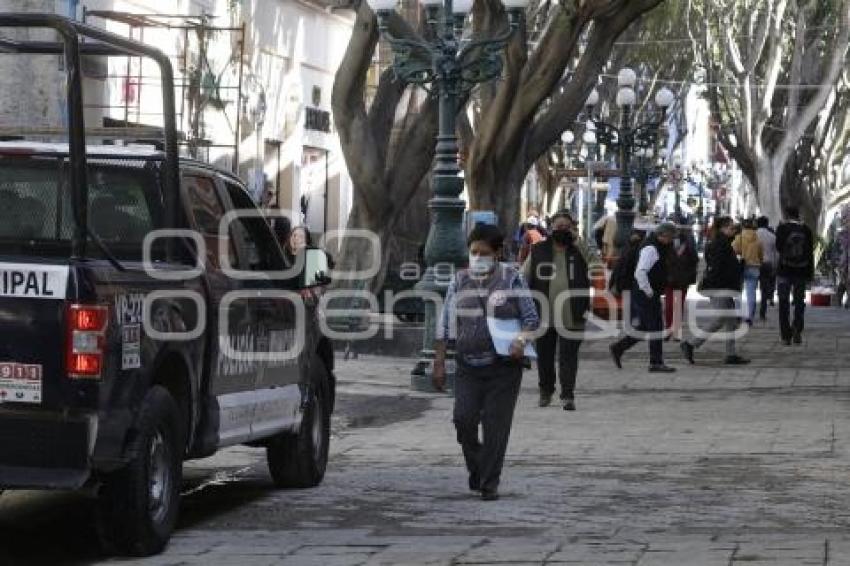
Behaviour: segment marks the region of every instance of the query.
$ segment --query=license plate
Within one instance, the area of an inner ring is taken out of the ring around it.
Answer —
[[[24,364],[12,362],[0,362],[0,403],[9,402],[40,404],[42,397],[42,366],[34,364]]]

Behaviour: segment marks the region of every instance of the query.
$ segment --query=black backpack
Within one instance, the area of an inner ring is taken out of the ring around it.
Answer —
[[[810,259],[808,240],[807,234],[801,225],[796,224],[792,224],[781,251],[780,252],[781,261],[784,266],[794,269],[803,269],[809,267]]]
[[[631,246],[624,255],[617,260],[611,275],[609,282],[609,290],[616,296],[620,296],[625,291],[631,291],[635,280],[634,274],[638,263],[641,246]]]

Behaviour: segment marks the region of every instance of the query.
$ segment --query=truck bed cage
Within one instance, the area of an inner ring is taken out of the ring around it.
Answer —
[[[55,14],[41,13],[0,13],[0,28],[47,28],[55,30],[61,36],[61,41],[21,41],[0,37],[0,53],[21,54],[63,55],[66,78],[71,199],[74,228],[71,244],[71,253],[74,258],[85,258],[87,239],[92,239],[103,249],[103,245],[88,228],[88,193],[84,112],[82,81],[81,56],[131,56],[151,59],[159,66],[162,86],[164,155],[162,174],[164,205],[167,214],[166,227],[180,227],[179,203],[179,158],[175,111],[174,76],[171,62],[163,52],[156,48]]]

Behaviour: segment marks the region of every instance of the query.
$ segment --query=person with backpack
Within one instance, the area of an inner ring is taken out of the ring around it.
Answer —
[[[761,291],[760,320],[765,321],[768,306],[774,304],[774,297],[776,286],[776,272],[778,264],[778,253],[776,247],[776,237],[775,233],[771,228],[767,217],[763,216],[757,219],[757,235],[762,248],[762,255],[763,259],[760,270],[759,285]]]
[[[666,258],[673,240],[678,231],[676,225],[671,223],[661,223],[641,248],[634,274],[634,280],[630,295],[630,321],[638,321],[635,329],[648,334],[650,357],[649,371],[653,373],[671,373],[677,370],[664,364],[662,334],[664,329],[661,296],[667,281],[667,263]],[[627,332],[622,338],[608,348],[616,366],[622,370],[622,355],[642,340]]]
[[[779,263],[777,271],[777,284],[779,299],[779,317],[781,339],[784,345],[801,344],[804,325],[806,285],[814,278],[814,237],[811,229],[800,221],[800,215],[798,207],[788,207],[785,212],[788,220],[777,228],[776,244],[779,255]],[[790,317],[790,300],[793,296],[794,310],[793,324]]]
[[[676,237],[673,242],[671,250],[667,257],[667,272],[668,278],[665,293],[665,326],[669,333],[667,338],[674,337],[681,340],[682,328],[682,319],[684,315],[687,294],[690,286],[696,284],[699,260],[696,243],[690,226],[680,224],[680,228]]]
[[[634,276],[641,248],[645,238],[644,233],[638,230],[633,230],[626,251],[615,263],[609,281],[609,289],[614,296],[621,297],[624,292],[630,292],[634,284]]]
[[[577,234],[575,223],[569,211],[560,209],[551,219],[552,232],[551,237],[532,246],[529,256],[521,269],[530,288],[548,298],[545,304],[538,305],[541,317],[548,322],[548,329],[536,340],[539,383],[539,407],[550,406],[556,383],[556,349],[561,389],[560,398],[564,410],[575,411],[575,397],[574,393],[578,368],[578,354],[582,341],[586,314],[590,307],[590,282],[586,247]],[[548,310],[549,317],[542,317],[544,308]]]
[[[729,365],[743,365],[751,362],[737,354],[734,334],[739,324],[739,318],[735,309],[735,296],[740,294],[742,285],[743,269],[732,246],[732,241],[737,231],[734,221],[729,216],[715,218],[712,236],[706,247],[705,257],[706,263],[706,270],[699,290],[710,299],[711,309],[723,312],[710,321],[702,331],[702,335],[694,339],[683,341],[680,345],[683,355],[690,364],[695,364],[694,352],[708,340],[709,336],[723,330],[727,333],[725,363]]]

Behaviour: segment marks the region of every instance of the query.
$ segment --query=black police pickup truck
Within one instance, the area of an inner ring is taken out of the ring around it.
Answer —
[[[245,444],[265,447],[273,483],[283,487],[312,487],[323,481],[328,455],[330,415],[334,404],[333,348],[319,330],[316,301],[328,279],[325,253],[309,248],[289,266],[267,222],[236,177],[203,163],[178,158],[173,119],[173,92],[168,61],[154,49],[54,16],[0,14],[0,26],[48,27],[57,30],[63,41],[17,46],[22,53],[63,53],[68,74],[69,143],[0,142],[0,489],[91,489],[97,493],[98,531],[109,549],[122,554],[149,555],[163,550],[177,522],[183,460],[206,457],[227,446]],[[152,56],[163,70],[166,119],[165,147],[85,145],[79,67],[80,52],[96,55]]]

